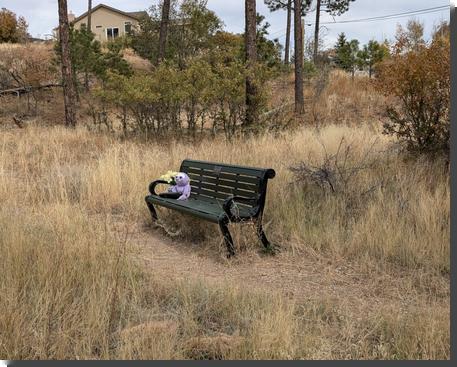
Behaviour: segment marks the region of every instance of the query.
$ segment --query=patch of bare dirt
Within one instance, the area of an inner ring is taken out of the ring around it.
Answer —
[[[161,234],[159,230],[150,226],[142,226],[134,229],[131,233],[130,243],[137,247],[137,259],[159,277],[178,280],[203,280],[220,284],[229,284],[258,291],[279,292],[285,296],[298,302],[309,300],[336,299],[341,302],[356,306],[369,303],[373,307],[389,304],[410,305],[418,299],[443,302],[449,297],[449,288],[447,279],[440,276],[425,276],[421,279],[404,272],[400,269],[389,271],[353,264],[346,259],[330,259],[319,256],[311,252],[307,255],[288,252],[281,252],[274,256],[261,254],[259,245],[259,254],[238,254],[236,258],[227,260],[219,253],[178,241]],[[434,291],[430,292],[432,283]],[[215,246],[219,245],[215,239]]]

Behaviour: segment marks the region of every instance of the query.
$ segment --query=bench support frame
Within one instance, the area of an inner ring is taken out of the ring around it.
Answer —
[[[262,225],[262,214],[257,218],[255,219],[256,229],[256,231],[260,241],[261,241],[266,250],[272,251],[273,249],[271,244],[267,238]]]
[[[218,222],[220,228],[227,248],[228,253],[227,256],[229,258],[235,255],[234,244],[232,237],[228,228],[228,220],[222,220]]]
[[[146,200],[145,200],[151,215],[153,221],[159,220],[158,219],[157,213],[152,203],[148,202],[147,198],[146,196]]]

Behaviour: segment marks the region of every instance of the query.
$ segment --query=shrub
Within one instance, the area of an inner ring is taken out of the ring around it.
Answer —
[[[158,67],[147,73],[137,72],[131,75],[122,75],[117,72],[108,72],[106,81],[94,94],[101,98],[102,104],[109,104],[119,110],[124,133],[132,132],[148,138],[156,137],[162,137],[166,134],[178,135],[186,130],[191,137],[195,139],[198,126],[200,134],[204,134],[205,122],[213,135],[220,131],[230,140],[239,131],[244,119],[245,99],[245,87],[246,69],[244,63],[235,61],[231,62],[221,62],[211,56],[208,62],[204,57],[190,59],[186,68],[182,69],[168,61],[161,63]],[[259,86],[264,86],[271,74],[265,66],[258,64],[255,70],[254,77]],[[266,99],[266,92],[259,93],[258,107],[263,109]],[[259,130],[264,125],[259,124]]]
[[[26,20],[22,16],[18,17],[15,13],[3,7],[0,11],[0,43],[24,43],[27,39],[28,35],[27,31],[28,27]]]
[[[400,44],[402,40],[398,39],[393,56],[380,66],[377,86],[383,93],[397,97],[399,103],[388,106],[387,113],[389,120],[384,125],[385,133],[395,135],[404,143],[409,151],[421,153],[449,153],[450,123],[449,115],[450,103],[450,41],[448,36],[442,33],[436,34],[429,45],[418,44],[414,49],[406,49]]]

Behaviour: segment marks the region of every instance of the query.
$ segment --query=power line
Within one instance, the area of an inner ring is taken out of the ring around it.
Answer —
[[[406,17],[414,15],[420,15],[437,12],[450,8],[450,4],[445,6],[443,6],[425,9],[407,12],[394,14],[375,17],[359,19],[351,20],[347,20],[331,22],[322,22],[319,24],[336,24],[334,23],[342,24],[347,23],[366,22],[395,19],[403,17]]]
[[[344,24],[350,23],[371,22],[384,20],[399,19],[397,18],[408,17],[414,15],[422,15],[442,11],[450,8],[450,5],[445,5],[429,8],[406,12],[393,14],[374,17],[358,19],[338,21],[332,22],[320,22],[321,25]],[[273,32],[270,36],[285,31],[284,29],[277,31]],[[285,36],[285,33],[275,38],[281,38]],[[308,26],[315,25],[315,23],[307,23]]]

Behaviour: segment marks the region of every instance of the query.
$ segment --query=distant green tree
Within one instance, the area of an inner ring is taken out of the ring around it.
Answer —
[[[257,49],[257,60],[262,63],[269,67],[279,67],[281,63],[281,57],[282,45],[280,44],[278,39],[271,40],[266,37],[269,35],[268,29],[271,24],[265,21],[265,16],[261,15],[257,12],[257,33],[256,37]]]
[[[338,38],[336,45],[335,44],[336,58],[335,63],[336,61],[337,66],[346,71],[351,72],[352,77],[354,77],[355,71],[358,65],[360,65],[358,57],[359,49],[359,41],[354,39],[350,41],[347,41],[345,34],[341,33]]]
[[[97,71],[97,75],[104,80],[106,79],[107,75],[106,76],[107,71],[115,72],[128,77],[132,75],[133,71],[129,63],[123,58],[122,49],[123,49],[122,40],[119,42],[111,42],[107,44],[108,51],[103,53],[102,62],[102,67]]]
[[[73,68],[75,77],[76,77],[78,73],[83,73],[84,77],[84,86],[87,91],[89,88],[89,80],[91,74],[98,75],[103,72],[104,65],[103,64],[103,57],[100,42],[94,39],[94,34],[88,30],[84,24],[83,24],[79,30],[71,28],[70,31],[70,49]]]
[[[346,34],[343,32],[339,34],[338,37],[337,41],[335,45],[335,50],[337,58],[336,57],[336,62],[338,65],[338,66],[340,65],[340,61],[338,57],[338,56],[342,50],[345,46],[347,42]]]
[[[89,81],[92,76],[98,77],[102,80],[106,79],[107,71],[109,70],[124,75],[131,75],[132,71],[130,66],[123,57],[122,52],[122,41],[114,41],[107,44],[108,52],[103,52],[100,42],[96,40],[94,33],[90,32],[84,24],[80,29],[70,29],[70,55],[73,67],[74,75],[74,82],[76,86],[82,85],[78,78],[82,73],[83,79],[83,85],[87,91],[89,88]],[[60,56],[60,43],[55,46],[56,53]]]
[[[370,40],[368,44],[363,46],[363,49],[359,51],[357,55],[358,59],[358,63],[361,68],[368,67],[369,75],[371,79],[375,65],[383,61],[389,54],[389,50],[386,43],[381,44],[374,40]]]
[[[328,13],[333,16],[339,16],[349,10],[349,6],[351,1],[352,2],[356,0],[316,0],[316,12],[315,21],[314,44],[313,60],[316,65],[318,58],[319,37],[320,27],[320,16],[321,10],[325,10]]]

